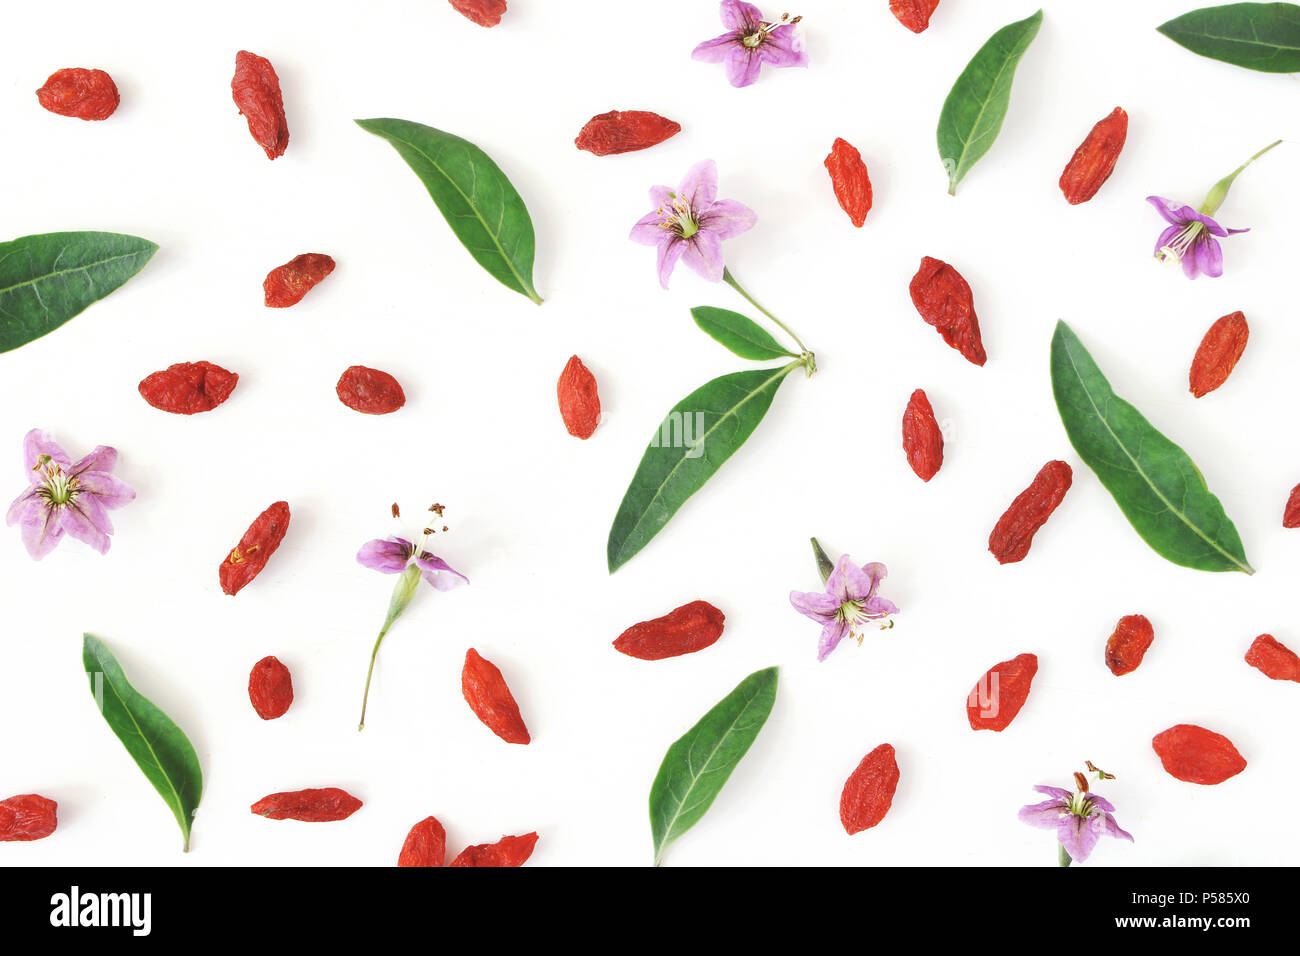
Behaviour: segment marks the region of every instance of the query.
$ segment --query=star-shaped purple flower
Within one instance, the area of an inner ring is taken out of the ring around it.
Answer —
[[[398,574],[406,570],[414,554],[414,545],[408,540],[395,536],[384,539],[373,539],[362,546],[357,555],[357,561],[365,567],[389,574]],[[468,584],[468,579],[449,565],[442,559],[425,551],[414,557],[414,562],[421,570],[421,577],[436,590],[448,591],[463,583]]]
[[[807,67],[808,59],[796,26],[801,18],[785,14],[777,21],[766,21],[757,6],[738,0],[722,0],[720,11],[722,21],[728,32],[698,45],[691,54],[694,60],[713,63],[724,62],[728,80],[735,87],[748,86],[756,80],[764,63],[777,67]]]
[[[752,210],[735,200],[717,200],[717,167],[713,160],[703,160],[691,168],[675,192],[666,186],[651,187],[650,198],[656,209],[636,222],[629,237],[640,244],[658,246],[658,269],[661,286],[666,289],[673,270],[679,260],[708,281],[722,281],[725,266],[721,242],[753,227],[757,219]]]
[[[1087,859],[1103,835],[1134,841],[1132,835],[1120,828],[1113,815],[1115,808],[1105,799],[1084,789],[1072,792],[1061,788],[1037,784],[1033,789],[1053,798],[1042,803],[1023,807],[1018,814],[1020,820],[1032,826],[1056,831],[1057,839],[1072,861],[1081,862]]]
[[[858,568],[846,553],[841,557],[827,579],[825,592],[790,592],[790,601],[794,608],[804,615],[823,624],[818,650],[818,660],[823,661],[846,636],[854,636],[861,644],[863,627],[869,622],[879,621],[899,612],[897,606],[876,594],[887,573],[887,567],[877,561]]]
[[[1172,259],[1180,261],[1185,275],[1193,280],[1203,273],[1210,277],[1222,276],[1222,251],[1216,238],[1243,233],[1250,229],[1231,229],[1223,227],[1213,218],[1192,208],[1158,196],[1150,196],[1146,198],[1170,225],[1160,235],[1156,244],[1155,257],[1163,263]]]
[[[98,446],[75,464],[47,432],[34,428],[24,438],[24,459],[29,486],[11,505],[7,513],[7,525],[19,524],[23,542],[32,558],[39,560],[55,549],[65,532],[103,554],[109,550],[113,525],[106,511],[122,507],[134,499],[136,492],[111,474],[118,453],[112,447]]]

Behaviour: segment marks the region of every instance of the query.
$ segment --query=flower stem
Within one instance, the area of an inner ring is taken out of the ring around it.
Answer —
[[[798,337],[787,325],[756,301],[738,282],[728,269],[724,268],[723,281],[727,283],[755,308],[765,316],[778,325],[795,343],[801,353],[806,354],[811,354]]]
[[[1069,867],[1072,862],[1072,858],[1066,849],[1063,844],[1058,844],[1058,862],[1060,867]]]
[[[1264,148],[1255,154],[1233,172],[1215,184],[1208,194],[1199,211],[1202,215],[1213,216],[1226,198],[1229,191],[1235,180],[1248,166],[1281,143],[1280,138]]]
[[[368,669],[358,730],[364,729],[368,696],[378,652],[382,643],[392,624],[408,606],[421,580],[421,568],[412,561],[400,574],[394,587],[386,617],[373,648]]]
[[[378,637],[373,648],[368,669],[358,730],[359,731],[364,729],[369,690],[378,653],[383,640],[388,631],[391,621],[385,623]]]

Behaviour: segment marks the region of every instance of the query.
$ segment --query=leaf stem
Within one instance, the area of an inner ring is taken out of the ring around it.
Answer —
[[[811,354],[798,337],[787,325],[756,301],[738,282],[729,269],[724,268],[723,280],[755,308],[765,316],[778,325],[796,344],[800,352],[806,355]]]

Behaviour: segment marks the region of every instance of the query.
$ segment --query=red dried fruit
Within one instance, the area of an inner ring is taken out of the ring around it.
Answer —
[[[614,648],[621,653],[642,660],[659,660],[695,652],[715,644],[723,632],[725,617],[722,611],[705,601],[698,600],[682,606],[661,617],[636,624],[624,631],[613,643]]]
[[[1116,107],[1109,115],[1098,122],[1075,152],[1060,177],[1059,185],[1069,204],[1079,204],[1092,199],[1112,173],[1125,143],[1128,127],[1128,116],[1122,108]]]
[[[1154,639],[1153,627],[1147,617],[1140,614],[1122,616],[1107,642],[1105,650],[1105,663],[1114,675],[1121,676],[1132,672],[1138,668]]]
[[[1247,763],[1229,739],[1219,734],[1195,725],[1181,724],[1168,729],[1153,737],[1152,745],[1167,773],[1186,782],[1208,785],[1221,783],[1245,769]]]
[[[987,729],[999,732],[1005,729],[1017,715],[1027,700],[1038,665],[1037,656],[1031,653],[1025,653],[991,667],[970,692],[967,701],[968,722],[973,730]]]
[[[533,852],[538,839],[538,834],[534,832],[519,836],[506,836],[494,844],[471,845],[464,850],[448,865],[454,867],[518,867],[528,860]]]
[[[1284,510],[1283,523],[1283,528],[1293,528],[1300,527],[1300,485],[1297,485],[1291,492]]]
[[[446,851],[446,837],[444,828],[435,817],[429,816],[412,827],[407,836],[401,849],[397,866],[402,867],[444,867]]]
[[[479,655],[472,647],[467,652],[462,673],[462,691],[466,701],[479,720],[507,743],[518,744],[529,744],[530,737],[522,718],[518,707],[500,671],[496,666]]]
[[[272,308],[288,308],[300,302],[311,289],[334,271],[336,264],[330,255],[314,253],[299,254],[287,263],[268,272],[263,284],[265,306]]]
[[[270,794],[251,806],[251,813],[276,820],[291,819],[306,822],[333,822],[348,818],[363,805],[362,801],[340,788],[320,788]]]
[[[592,435],[600,420],[601,409],[596,380],[594,376],[575,354],[569,359],[557,383],[557,395],[562,418],[569,434],[584,440]]]
[[[101,121],[110,117],[119,105],[119,92],[111,76],[100,69],[67,68],[54,72],[36,93],[40,105],[47,110],[59,115],[91,121]]]
[[[879,824],[889,811],[900,777],[893,745],[882,744],[866,755],[845,783],[840,800],[840,818],[846,832],[852,835]]]
[[[468,19],[483,27],[492,27],[498,25],[507,8],[507,0],[449,0],[450,4],[460,13]]]
[[[681,129],[680,124],[650,111],[631,110],[627,111],[612,111],[592,117],[584,126],[574,141],[577,148],[602,156],[640,150],[656,145],[677,134]]]
[[[1001,564],[1019,562],[1028,554],[1034,535],[1059,505],[1072,484],[1072,470],[1067,463],[1057,460],[1048,462],[1039,472],[1029,487],[1018,496],[998,521],[989,537],[988,549]]]
[[[890,8],[895,17],[906,27],[913,32],[919,34],[928,28],[930,19],[940,0],[890,0]]]
[[[872,207],[873,193],[867,167],[858,150],[842,138],[837,138],[833,144],[832,150],[823,162],[829,173],[836,198],[840,206],[848,215],[854,226],[862,228],[866,216]]]
[[[57,802],[36,794],[26,794],[10,797],[0,802],[0,842],[27,842],[45,838],[54,832],[57,826]]]
[[[387,372],[362,366],[351,366],[343,372],[336,386],[336,393],[341,402],[354,410],[367,414],[389,414],[403,407],[406,400],[404,392],[398,380]]]
[[[1206,333],[1196,352],[1189,373],[1190,390],[1194,397],[1200,398],[1224,384],[1241,357],[1247,344],[1249,333],[1248,325],[1243,313],[1239,311],[1220,317]]]
[[[979,366],[985,365],[986,359],[970,287],[956,269],[942,261],[925,256],[910,284],[910,292],[913,303],[924,320],[938,330],[947,344],[960,352],[969,361]]]
[[[238,51],[236,58],[236,66],[231,85],[233,98],[241,114],[246,117],[251,136],[264,150],[269,159],[274,160],[285,152],[289,139],[289,134],[278,77],[269,60],[247,51]]]
[[[287,667],[274,656],[267,656],[255,664],[250,673],[248,689],[251,704],[258,715],[264,720],[275,719],[285,715],[293,700],[293,692],[291,676]]]
[[[1245,661],[1272,679],[1300,682],[1300,656],[1276,640],[1272,635],[1262,634],[1255,639],[1245,655]]]
[[[278,547],[287,531],[290,519],[290,511],[287,502],[280,501],[274,503],[258,516],[245,532],[237,546],[230,552],[219,568],[219,576],[222,589],[226,594],[233,596],[260,574],[269,559]]]
[[[140,394],[151,406],[169,413],[189,415],[210,411],[227,400],[237,385],[239,375],[209,361],[174,364],[164,370],[152,373],[140,382],[138,388]]]
[[[926,393],[918,388],[911,395],[902,420],[903,447],[909,464],[918,477],[927,482],[939,471],[943,460],[943,436]]]

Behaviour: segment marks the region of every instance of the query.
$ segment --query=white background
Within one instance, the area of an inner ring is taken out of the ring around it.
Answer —
[[[1053,836],[1018,823],[1015,811],[1090,759],[1120,777],[1102,788],[1137,844],[1105,841],[1087,865],[1292,864],[1299,839],[1278,808],[1297,780],[1293,737],[1300,687],[1267,679],[1241,659],[1261,631],[1300,649],[1294,599],[1300,532],[1281,529],[1281,508],[1300,475],[1295,274],[1297,82],[1196,58],[1153,30],[1193,0],[1047,2],[1041,33],[1021,64],[1002,137],[950,199],[933,134],[942,101],[966,61],[996,28],[1034,12],[1033,0],[943,0],[927,34],[902,29],[882,0],[802,3],[811,68],[765,72],[754,87],[731,89],[720,66],[691,62],[692,46],[722,31],[712,1],[513,0],[500,28],[480,29],[439,0],[275,4],[231,0],[212,13],[161,2],[10,5],[0,46],[0,237],[95,228],[148,236],[162,249],[132,283],[47,337],[0,357],[0,452],[13,496],[22,489],[21,439],[30,427],[48,428],[75,458],[101,442],[120,449],[119,475],[137,490],[104,557],[69,539],[39,564],[26,556],[16,529],[0,528],[0,795],[38,791],[59,801],[60,829],[48,840],[0,847],[0,864],[392,864],[409,826],[432,813],[447,826],[450,850],[536,829],[535,865],[639,865],[651,862],[646,794],[666,747],[749,672],[780,664],[782,682],[770,721],[704,821],[668,851],[666,864],[1054,864]],[[702,157],[719,162],[722,195],[752,205],[760,224],[726,246],[732,270],[818,352],[819,375],[789,378],[757,435],[650,545],[612,578],[604,567],[607,528],[654,426],[674,402],[707,379],[745,366],[695,329],[687,310],[702,303],[746,310],[732,291],[679,268],[668,293],[657,287],[653,251],[625,241],[653,183],[671,184]],[[1068,443],[1050,396],[1047,347],[1057,318],[1069,320],[1119,390],[1191,454],[1235,521],[1258,574],[1206,574],[1169,565],[1145,546]],[[351,123],[371,115],[405,117],[456,132],[484,147],[513,178],[537,225],[539,309],[477,269],[393,149]],[[83,630],[104,638],[136,685],[186,730],[204,766],[205,792],[187,857],[172,818],[95,711],[79,661]],[[367,656],[393,583],[353,560],[365,539],[414,530],[432,499],[449,506],[439,552],[474,583],[448,595],[423,589],[383,648],[366,731],[354,729]],[[883,593],[903,608],[896,627],[816,662],[817,625],[792,611],[787,592],[817,586],[807,537],[890,566]],[[1197,204],[1213,182],[1276,137],[1291,138],[1238,181],[1219,218],[1253,231],[1224,243],[1225,277],[1192,281],[1150,259],[1162,222],[1143,199],[1152,192]],[[953,262],[972,285],[990,361],[973,367],[918,318],[906,288],[923,254]],[[985,550],[989,528],[1044,463],[1056,457],[1075,466],[1075,484],[1023,563],[1000,567]],[[725,636],[704,653],[656,663],[622,657],[609,644],[625,627],[701,597],[727,612]],[[230,99],[236,50],[269,56],[280,75],[292,138],[284,158],[268,163]],[[1154,733],[1186,721],[1229,735],[1250,765],[1224,785],[1200,788],[1165,775],[1149,744]],[[154,369],[201,358],[241,374],[233,399],[210,415],[171,417],[144,404],[135,384]],[[476,720],[459,694],[460,663],[471,645],[503,668],[534,737],[530,747],[506,746]],[[964,713],[966,693],[989,665],[1029,650],[1041,660],[1030,701],[1006,733],[971,732]],[[1129,145],[1095,201],[1070,208],[1056,186],[1061,169],[1091,126],[1119,104],[1131,115]],[[850,839],[837,819],[840,787],[864,754],[884,741],[896,746],[903,779],[884,823]],[[680,135],[646,152],[597,159],[571,143],[588,117],[613,108],[654,110],[682,122]],[[218,589],[217,566],[254,516],[278,498],[292,504],[291,532],[263,575],[233,600]],[[88,124],[40,110],[32,91],[66,65],[108,69],[123,98],[109,122]],[[1201,401],[1187,393],[1187,365],[1212,320],[1240,308],[1251,322],[1251,342],[1229,384]],[[327,827],[263,820],[246,808],[269,791],[340,785],[366,801],[354,818]],[[913,388],[925,387],[948,434],[943,470],[927,485],[911,474],[900,448],[900,415]],[[862,149],[875,187],[875,206],[859,231],[836,205],[821,161],[838,135]],[[575,351],[598,376],[605,419],[589,442],[567,436],[555,406],[555,380]],[[359,416],[336,401],[333,383],[349,364],[384,367],[405,383],[409,404],[391,417]],[[290,311],[264,309],[260,282],[269,269],[306,250],[333,254],[338,271]],[[274,653],[292,669],[297,700],[284,719],[260,721],[244,691],[251,664]],[[1119,616],[1138,611],[1152,619],[1157,639],[1138,672],[1115,679],[1103,665],[1103,645]]]

